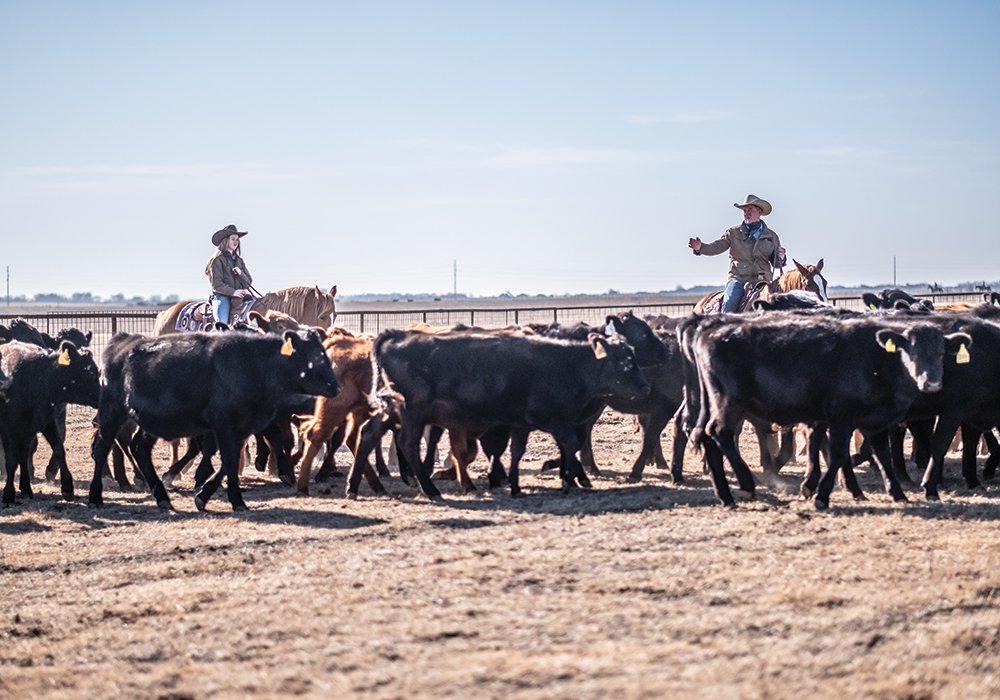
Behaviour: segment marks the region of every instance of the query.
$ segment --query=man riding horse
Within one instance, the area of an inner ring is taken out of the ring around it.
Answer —
[[[729,273],[720,310],[724,312],[734,312],[738,310],[747,285],[752,286],[772,282],[774,267],[783,268],[786,264],[785,252],[776,233],[767,226],[762,217],[770,214],[772,210],[770,202],[748,193],[743,204],[733,203],[743,211],[743,223],[725,231],[719,239],[710,243],[704,243],[697,237],[689,239],[688,245],[696,255],[718,255],[728,250],[730,255]]]

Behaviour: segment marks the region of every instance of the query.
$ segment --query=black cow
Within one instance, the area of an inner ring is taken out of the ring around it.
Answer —
[[[59,404],[74,403],[96,407],[100,390],[98,369],[89,351],[79,349],[69,341],[64,341],[55,352],[19,340],[0,345],[0,356],[10,379],[6,401],[0,408],[0,421],[3,427],[3,439],[6,461],[6,483],[3,494],[3,503],[6,507],[14,502],[14,475],[16,468],[20,467],[20,490],[23,496],[32,497],[28,460],[38,432],[42,432],[55,449],[62,449],[62,440],[55,428],[55,409]],[[64,460],[60,464],[61,492],[66,501],[73,499],[73,484],[72,479]]]
[[[830,440],[830,464],[816,495],[816,508],[826,508],[839,469],[850,466],[849,441],[855,427],[872,435],[884,435],[886,428],[902,420],[919,393],[934,393],[942,388],[945,354],[954,355],[969,336],[963,332],[946,335],[935,324],[882,317],[854,318],[812,313],[776,312],[755,318],[721,318],[702,321],[693,337],[692,351],[700,383],[699,415],[693,438],[700,438],[701,432],[713,438],[739,475],[749,470],[736,449],[734,428],[749,416],[783,425],[798,423],[827,426]],[[888,464],[887,443],[883,438],[874,446],[889,493],[897,500],[906,500]]]
[[[334,397],[340,389],[318,332],[287,332],[281,336],[234,333],[190,333],[151,338],[121,333],[113,337],[104,351],[104,387],[101,394],[94,445],[95,472],[90,491],[90,504],[96,506],[103,502],[101,477],[113,441],[127,418],[133,418],[145,436],[132,446],[143,475],[161,509],[172,507],[164,487],[153,468],[150,452],[157,438],[170,439],[214,433],[222,465],[196,492],[195,504],[201,511],[226,475],[229,500],[235,510],[246,509],[238,482],[239,450],[248,436],[270,426],[290,393]]]
[[[425,424],[459,429],[476,436],[495,426],[547,431],[555,438],[566,461],[563,485],[568,490],[576,479],[583,487],[590,484],[576,455],[583,443],[576,428],[601,404],[614,397],[625,399],[648,394],[650,389],[637,366],[632,351],[625,345],[592,333],[587,343],[547,339],[535,336],[458,333],[435,335],[404,331],[384,331],[376,340],[374,352],[377,362],[394,390],[403,396],[400,448],[409,465],[416,465],[416,477],[424,495],[436,500],[441,495],[420,464],[419,443]],[[512,495],[519,493],[517,466],[512,455],[510,478]]]

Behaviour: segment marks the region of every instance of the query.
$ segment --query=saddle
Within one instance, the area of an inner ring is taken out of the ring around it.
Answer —
[[[216,319],[210,302],[206,301],[194,301],[186,304],[181,310],[174,328],[179,332],[214,331]],[[234,305],[235,314],[231,311],[232,319],[226,321],[228,325],[241,321],[246,323],[250,311],[256,300],[248,299],[240,308]]]
[[[736,313],[742,313],[753,310],[753,303],[762,296],[765,292],[770,293],[770,284],[764,280],[757,282],[744,283],[744,293],[736,309]],[[721,313],[722,302],[724,295],[724,291],[718,291],[711,294],[706,300],[702,307],[702,313],[706,315]]]

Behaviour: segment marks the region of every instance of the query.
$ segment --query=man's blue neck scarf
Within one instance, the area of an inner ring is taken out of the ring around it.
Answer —
[[[751,225],[745,222],[741,225],[744,234],[756,241],[758,240],[764,229],[764,224],[763,220],[759,220]]]

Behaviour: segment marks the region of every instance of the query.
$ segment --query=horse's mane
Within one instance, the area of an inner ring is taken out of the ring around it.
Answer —
[[[323,301],[327,295],[315,287],[298,286],[266,293],[258,303],[265,308],[282,312],[307,325],[316,325]]]

